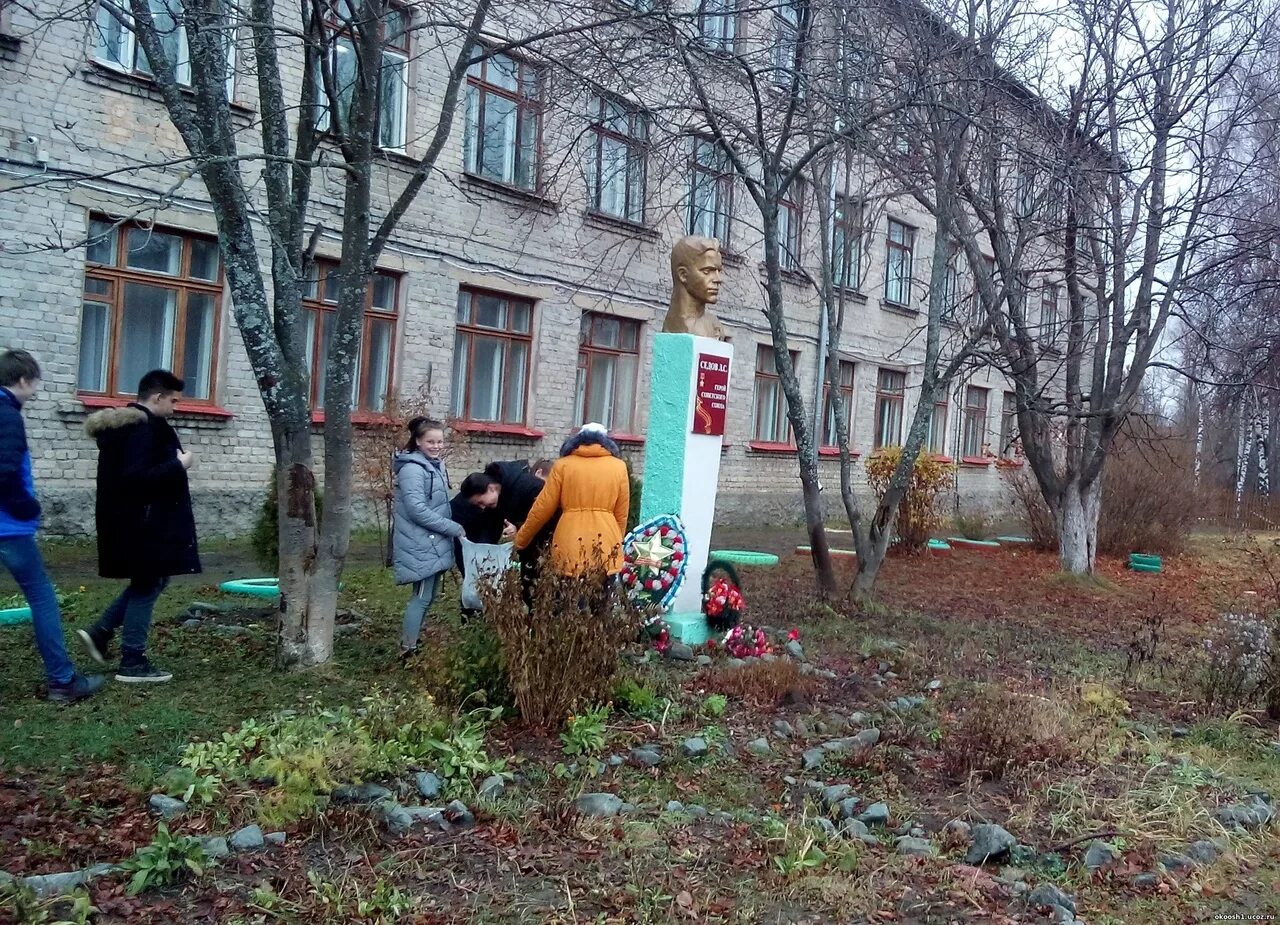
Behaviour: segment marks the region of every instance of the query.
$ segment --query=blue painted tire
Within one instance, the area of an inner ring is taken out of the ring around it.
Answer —
[[[30,607],[21,607],[15,608],[0,610],[0,626],[9,625],[17,625],[31,622],[32,616]]]
[[[227,581],[219,585],[219,590],[228,593],[267,598],[276,598],[280,595],[278,578],[246,578]]]

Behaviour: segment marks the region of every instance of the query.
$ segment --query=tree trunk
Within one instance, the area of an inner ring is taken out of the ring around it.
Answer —
[[[1096,558],[1098,520],[1101,506],[1101,476],[1087,484],[1081,484],[1078,479],[1067,484],[1058,509],[1058,529],[1061,567],[1064,571],[1074,574],[1093,574]]]

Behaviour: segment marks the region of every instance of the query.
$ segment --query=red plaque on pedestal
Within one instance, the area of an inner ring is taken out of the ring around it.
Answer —
[[[728,392],[729,358],[707,354],[699,354],[697,360],[695,405],[691,433],[702,435],[724,436]]]

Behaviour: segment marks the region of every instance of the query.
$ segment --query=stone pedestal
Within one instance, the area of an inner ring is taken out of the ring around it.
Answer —
[[[655,338],[650,378],[650,407],[646,439],[643,489],[640,516],[642,521],[663,514],[678,514],[687,531],[687,573],[668,620],[673,634],[690,645],[705,642],[707,629],[701,614],[701,576],[706,567],[714,518],[728,394],[728,375],[733,353],[731,345],[713,339],[684,334],[659,333]]]

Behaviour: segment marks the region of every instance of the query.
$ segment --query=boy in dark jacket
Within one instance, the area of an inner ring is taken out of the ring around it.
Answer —
[[[484,473],[476,472],[468,475],[461,484],[459,492],[451,501],[451,519],[463,527],[467,539],[474,543],[497,544],[514,535],[514,527],[505,521],[498,508],[501,495],[501,484]],[[465,577],[465,569],[461,539],[455,539],[455,564],[460,574]],[[463,621],[479,615],[480,611],[463,607],[461,612]]]
[[[31,461],[21,411],[23,405],[37,394],[41,377],[40,367],[30,353],[20,350],[0,352],[0,562],[10,571],[30,606],[36,644],[45,666],[49,701],[64,703],[74,702],[96,693],[105,684],[102,676],[85,676],[77,673],[66,652],[62,622],[55,591],[46,573],[35,539],[42,509],[35,495]]]
[[[497,508],[502,517],[517,528],[523,525],[534,503],[541,492],[553,464],[550,460],[542,459],[532,463],[522,460],[489,463],[484,473],[500,483],[501,491]],[[526,606],[532,607],[532,590],[537,578],[539,560],[548,547],[558,521],[558,514],[538,534],[527,548],[517,552],[516,556],[521,566],[522,592]]]
[[[142,377],[135,402],[123,408],[104,409],[88,417],[85,430],[99,446],[96,516],[100,574],[104,577],[129,579],[129,584],[90,630],[79,633],[93,659],[105,664],[114,632],[122,628],[121,660],[116,680],[128,683],[153,683],[171,680],[172,675],[152,665],[145,653],[154,607],[171,576],[201,572],[188,478],[193,461],[192,452],[184,450],[169,421],[184,390],[184,381],[165,370],[153,370]]]

